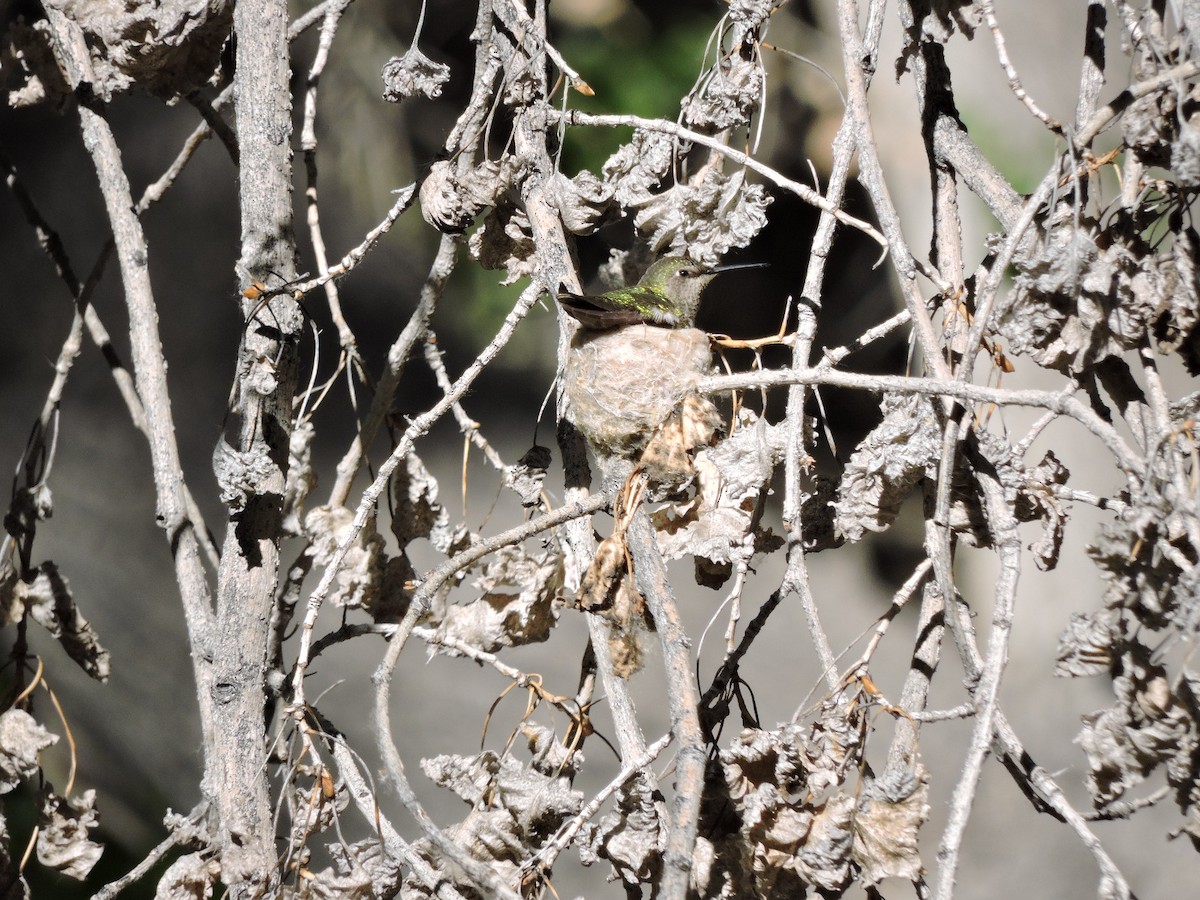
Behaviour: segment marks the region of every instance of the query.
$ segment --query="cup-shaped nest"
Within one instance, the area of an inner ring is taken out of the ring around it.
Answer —
[[[712,366],[708,335],[698,329],[668,329],[645,325],[633,325],[613,331],[598,332],[580,329],[572,340],[565,367],[565,388],[577,426],[584,433],[596,455],[632,458],[639,454],[655,431]]]

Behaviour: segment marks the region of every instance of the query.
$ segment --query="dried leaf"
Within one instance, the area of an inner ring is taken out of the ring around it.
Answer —
[[[895,521],[903,502],[922,479],[934,475],[941,452],[941,417],[927,398],[914,395],[902,396],[888,394],[882,400],[883,421],[859,444],[843,472],[835,505],[834,526],[839,537],[854,542],[861,540],[866,532],[883,532]]]
[[[1089,219],[1077,226],[1065,211],[1062,221],[1058,221],[1036,242],[1028,245],[1016,261],[1018,273],[1013,282],[1012,296],[1000,321],[1000,331],[1013,353],[1030,357],[1041,366],[1077,373],[1139,344],[1152,324],[1171,312],[1174,290],[1189,276],[1187,254],[1181,247],[1181,269],[1177,271],[1174,256],[1160,258],[1138,237],[1126,237],[1135,224],[1121,220],[1107,225],[1103,232]],[[1192,302],[1181,304],[1195,322],[1195,277],[1189,286]]]
[[[730,19],[748,31],[757,31],[767,19],[777,4],[777,0],[730,0],[728,15]]]
[[[613,875],[631,887],[651,881],[659,871],[666,844],[666,811],[664,799],[645,772],[639,772],[617,790],[615,809],[581,830],[578,848],[581,861],[586,867],[602,860],[611,863]]]
[[[105,103],[115,95],[135,87],[170,102],[203,84],[217,69],[221,51],[231,31],[233,4],[198,0],[178,0],[168,3],[157,0],[48,0],[47,5],[57,10],[82,31],[83,42],[89,50],[90,92]],[[36,40],[49,41],[44,22],[38,21],[33,26],[5,36],[12,47],[7,53],[21,62],[17,70],[23,85],[10,97],[17,106],[42,102],[61,103],[70,90],[52,55],[36,46]]]
[[[890,770],[878,779],[867,779],[854,818],[854,860],[861,869],[861,882],[869,888],[888,877],[899,877],[917,883],[922,873],[918,839],[920,828],[929,816],[928,791],[928,772],[919,763],[914,771]]]
[[[99,826],[99,815],[95,808],[95,790],[87,790],[79,798],[64,800],[47,787],[43,791],[36,852],[40,863],[78,880],[85,880],[103,852],[103,847],[89,839],[88,834]]]
[[[421,761],[422,770],[436,783],[453,791],[471,806],[471,811],[463,821],[446,830],[470,857],[490,864],[499,877],[510,878],[554,835],[562,824],[582,808],[584,795],[570,788],[570,779],[564,776],[547,776],[523,765],[510,755],[500,757],[488,750],[474,756],[444,755]],[[431,852],[426,840],[413,845],[427,853]]]
[[[249,451],[239,451],[235,449],[222,437],[217,442],[213,455],[213,468],[220,491],[220,499],[233,514],[243,512],[252,497],[271,492],[277,492],[283,483],[283,477],[279,467],[271,457],[268,449],[263,442],[255,442]]]
[[[852,828],[854,808],[854,798],[842,792],[838,792],[823,804],[816,806],[806,834],[792,864],[803,880],[822,890],[831,891],[842,891],[850,884],[850,864],[854,835]]]
[[[482,575],[474,583],[484,593],[475,602],[447,607],[437,630],[440,637],[455,639],[486,652],[493,652],[507,646],[515,646],[546,641],[557,618],[555,604],[563,585],[562,555],[554,551],[531,557],[519,546],[507,546],[491,555]],[[459,651],[440,644],[431,644],[431,653],[459,655]],[[516,593],[501,591],[501,587],[516,587]]]
[[[97,633],[80,612],[71,593],[69,583],[61,576],[54,562],[46,561],[39,566],[34,582],[27,584],[19,581],[13,586],[17,597],[32,619],[44,627],[62,646],[68,655],[91,677],[101,682],[107,681],[111,670],[110,654],[100,645]]]
[[[58,742],[58,736],[47,731],[28,713],[20,709],[12,708],[0,715],[0,794],[7,793],[16,788],[22,779],[29,778],[38,773],[40,766],[38,758],[40,751]]]
[[[471,255],[484,269],[505,270],[507,274],[501,283],[507,285],[533,274],[537,263],[536,248],[527,214],[508,199],[502,198],[485,218],[482,224],[468,239],[468,248]]]
[[[1158,258],[1162,286],[1159,302],[1153,314],[1152,331],[1158,350],[1163,353],[1177,352],[1191,375],[1200,374],[1200,279],[1196,258],[1200,255],[1200,238],[1192,228],[1177,230],[1171,248]],[[1200,170],[1196,182],[1200,183]],[[1200,169],[1200,158],[1196,166]]]
[[[584,236],[592,234],[608,222],[620,215],[620,211],[616,204],[612,184],[602,181],[591,172],[584,170],[569,180],[561,171],[554,174],[547,185],[547,195],[557,208],[565,229],[573,234]]]
[[[383,578],[384,556],[384,540],[375,530],[375,519],[371,516],[358,532],[337,572],[328,600],[337,606],[345,608],[364,607],[370,609],[376,609]],[[305,517],[304,532],[310,542],[308,551],[317,565],[328,566],[340,544],[351,531],[355,516],[354,511],[344,507],[323,506],[314,507]]]
[[[746,124],[759,107],[763,95],[765,73],[760,60],[739,55],[722,58],[718,66],[714,66],[700,88],[685,99],[682,114],[686,123],[691,127],[706,133],[715,133]]]
[[[618,591],[628,579],[628,552],[623,532],[615,532],[601,541],[580,583],[578,606],[588,612],[597,612],[612,609]]]
[[[1169,780],[1186,777],[1190,783],[1193,755],[1200,746],[1200,731],[1196,719],[1195,699],[1187,682],[1177,694],[1162,667],[1147,661],[1149,655],[1145,648],[1135,646],[1121,658],[1113,686],[1118,699],[1112,707],[1083,717],[1084,727],[1076,739],[1088,757],[1090,768],[1088,782],[1094,802],[1099,809],[1121,797],[1160,764],[1166,764]]]
[[[1043,572],[1051,570],[1056,567],[1061,547],[1067,514],[1051,489],[1055,485],[1065,484],[1069,476],[1069,472],[1052,452],[1048,451],[1038,465],[1024,471],[1022,482],[1019,487],[1014,511],[1018,521],[1026,522],[1040,519],[1043,523],[1042,538],[1031,546],[1036,564]]]
[[[496,205],[502,196],[519,177],[520,165],[513,156],[506,156],[497,161],[486,161],[472,168],[446,159],[435,162],[421,185],[419,196],[422,213],[425,220],[440,231],[449,234],[462,234],[485,208]]]
[[[505,484],[514,490],[520,496],[523,508],[535,507],[541,503],[545,477],[551,461],[550,449],[536,444],[523,455],[516,465],[510,466],[505,470]]]
[[[449,66],[429,60],[414,43],[402,57],[393,57],[384,65],[381,74],[384,84],[383,100],[396,103],[420,94],[431,100],[440,96],[443,87],[450,77]]]
[[[289,462],[287,471],[283,505],[284,519],[282,527],[285,534],[298,537],[301,533],[300,515],[302,515],[304,502],[317,483],[317,478],[312,464],[311,447],[315,431],[313,423],[309,420],[294,424],[289,440]]]
[[[438,552],[449,555],[465,545],[469,537],[462,526],[450,527],[448,514],[438,499],[438,484],[415,453],[410,453],[393,474],[391,488],[393,507],[391,529],[402,550],[417,538],[428,538]]]
[[[153,900],[209,900],[213,895],[214,884],[219,880],[221,871],[219,862],[208,853],[189,853],[174,861],[160,879]]]
[[[738,812],[738,827],[749,855],[736,851],[736,844],[726,839],[718,847],[738,896],[751,892],[758,896],[804,897],[809,885],[832,891],[844,889],[850,881],[851,825],[854,799],[840,790],[823,802],[816,800],[833,781],[814,777],[809,761],[829,755],[811,744],[802,725],[791,724],[774,731],[745,729],[733,746],[720,754],[730,798]]]
[[[758,552],[769,552],[779,546],[778,539],[757,527],[778,451],[776,430],[747,410],[743,410],[738,427],[731,436],[696,454],[694,466],[698,489],[696,498],[684,503],[669,504],[652,514],[660,549],[667,560],[694,555],[705,578],[701,583],[714,588],[723,584],[733,564]]]
[[[349,797],[344,783],[335,782],[328,770],[321,770],[310,784],[292,784],[290,807],[293,811],[291,827],[291,841],[293,847],[303,847],[311,836],[335,826],[339,819],[339,814],[345,811],[349,803]]]
[[[1114,649],[1121,642],[1120,613],[1114,609],[1104,609],[1092,614],[1072,613],[1069,626],[1060,634],[1054,675],[1062,677],[1082,677],[1104,674],[1110,671],[1115,660]]]
[[[684,256],[706,265],[716,265],[730,249],[747,246],[766,224],[766,207],[773,201],[760,184],[747,185],[742,169],[728,175],[710,168],[699,185],[679,184],[642,204],[635,218],[635,225],[651,250],[655,254]]]
[[[543,775],[555,778],[562,776],[572,778],[584,764],[584,757],[576,748],[560,740],[554,732],[548,728],[528,722],[521,726],[521,733],[526,739],[528,749],[531,755],[530,765],[533,770]]]
[[[388,854],[379,838],[368,838],[350,844],[336,842],[329,845],[329,852],[336,865],[337,872],[352,879],[350,884],[356,884],[358,879],[365,878],[372,891],[368,896],[373,900],[378,897],[392,895],[391,887],[400,883],[400,863]]]
[[[603,166],[604,179],[612,186],[616,200],[623,208],[636,207],[654,197],[654,190],[670,171],[677,152],[685,155],[687,145],[681,145],[677,148],[674,139],[666,134],[636,130],[631,141],[621,147]]]
[[[34,534],[37,522],[49,519],[53,512],[53,494],[47,483],[43,481],[29,487],[14,488],[8,512],[4,519],[5,530],[15,537]]]

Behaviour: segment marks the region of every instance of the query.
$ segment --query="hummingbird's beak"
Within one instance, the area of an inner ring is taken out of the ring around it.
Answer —
[[[758,262],[752,263],[743,263],[721,264],[710,269],[711,273],[715,274],[734,270],[745,269],[756,269],[769,267],[769,263]]]

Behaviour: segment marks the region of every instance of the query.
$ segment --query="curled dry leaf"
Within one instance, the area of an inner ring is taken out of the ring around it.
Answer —
[[[638,464],[652,487],[658,488],[658,494],[672,494],[684,489],[695,477],[697,470],[693,462],[693,455],[700,450],[711,445],[722,432],[722,419],[714,404],[705,397],[690,392],[657,428],[639,457]]]
[[[419,94],[430,100],[440,96],[443,87],[450,77],[449,66],[430,60],[414,44],[403,56],[391,58],[383,67],[381,75],[384,84],[383,99],[389,102],[398,103]]]
[[[389,855],[378,838],[373,837],[347,844],[339,841],[329,845],[329,852],[335,864],[337,874],[350,880],[350,885],[357,885],[364,876],[372,892],[364,896],[373,900],[381,896],[392,896],[393,887],[399,884],[401,877],[399,861]],[[333,892],[332,897],[343,896]]]
[[[306,845],[311,836],[333,827],[339,820],[339,816],[349,805],[349,797],[343,782],[334,782],[327,770],[311,784],[293,784],[291,788],[292,796],[290,802],[293,817],[291,827],[291,845],[298,848]],[[331,796],[326,796],[325,789],[330,788]]]
[[[447,833],[473,859],[490,864],[501,879],[511,879],[557,831],[562,824],[582,808],[584,795],[570,788],[570,779],[564,776],[548,776],[523,765],[511,755],[500,757],[487,750],[475,756],[444,755],[421,761],[422,770],[438,785],[449,788],[473,808],[463,821],[446,829]],[[440,855],[430,847],[426,839],[413,845],[418,851],[436,861]],[[411,875],[405,885],[415,887]]]
[[[1176,156],[1175,147],[1181,136],[1181,129],[1200,94],[1200,86],[1181,84],[1147,93],[1135,99],[1123,113],[1120,122],[1125,144],[1142,164],[1154,166],[1170,166]],[[1139,42],[1134,54],[1132,78],[1136,81],[1145,81],[1160,74],[1162,70],[1178,63],[1178,59],[1157,58],[1154,50]]]
[[[289,461],[284,492],[283,514],[284,518],[282,527],[285,533],[292,536],[299,536],[302,532],[300,521],[304,503],[310,493],[317,483],[317,478],[312,463],[311,445],[315,432],[313,423],[309,420],[295,424],[289,439]]]
[[[528,508],[537,506],[541,503],[545,477],[552,459],[550,449],[536,444],[521,457],[517,464],[506,468],[504,478],[505,484],[516,492],[520,498],[523,507]]]
[[[814,780],[807,759],[828,755],[810,746],[803,725],[792,724],[773,732],[747,728],[732,747],[720,754],[730,799],[737,811],[736,833],[727,830],[717,845],[729,896],[804,897],[810,885],[835,892],[849,885],[853,798],[840,790],[823,800],[822,779]]]
[[[527,741],[527,747],[531,755],[530,767],[543,775],[556,778],[562,776],[572,779],[584,762],[583,754],[571,746],[559,740],[553,731],[548,728],[527,721],[521,727],[521,733]]]
[[[58,736],[49,732],[28,713],[20,709],[12,708],[0,715],[0,794],[8,793],[17,787],[22,779],[29,778],[36,774],[40,767],[38,757],[40,751],[58,742]]]
[[[1089,553],[1105,581],[1104,606],[1125,611],[1133,618],[1126,626],[1123,622],[1121,637],[1129,639],[1138,626],[1148,629],[1171,629],[1190,639],[1200,627],[1200,572],[1195,565],[1180,564],[1185,559],[1196,559],[1200,551],[1191,541],[1200,523],[1200,509],[1186,484],[1180,486],[1169,473],[1187,470],[1186,449],[1169,440],[1161,445],[1140,490],[1118,520],[1103,526]]]
[[[619,877],[624,884],[632,888],[651,881],[661,868],[662,855],[666,846],[666,808],[663,796],[655,787],[653,782],[644,771],[636,774],[617,790],[614,809],[597,822],[586,825],[580,832],[578,851],[583,865],[589,866],[603,860],[611,864],[614,878]]]
[[[507,646],[516,646],[546,641],[557,618],[556,602],[563,585],[562,555],[555,550],[533,556],[518,546],[506,546],[491,555],[475,586],[484,593],[471,603],[447,606],[437,629],[439,636],[454,639],[486,652],[493,652]],[[460,655],[458,651],[440,644],[431,644],[431,653]],[[505,587],[516,588],[515,592],[500,590]]]
[[[1163,251],[1158,255],[1158,267],[1161,280],[1161,290],[1152,316],[1151,329],[1158,350],[1163,353],[1178,353],[1190,374],[1200,374],[1200,280],[1197,263],[1200,258],[1200,238],[1193,228],[1178,230],[1169,250]],[[1200,185],[1200,173],[1196,181]]]
[[[614,608],[618,592],[624,588],[629,580],[628,561],[628,551],[623,532],[617,531],[603,539],[597,548],[592,560],[581,581],[579,592],[579,607],[588,612],[600,612]]]
[[[747,31],[756,31],[764,24],[774,8],[778,5],[778,0],[730,0],[728,15],[731,20],[741,26]]]
[[[170,102],[201,85],[215,73],[223,47],[231,32],[233,3],[210,0],[48,0],[46,5],[61,12],[73,27],[79,28],[90,55],[90,92],[106,103],[115,95],[135,87]],[[17,107],[44,102],[61,103],[73,87],[68,85],[50,50],[50,36],[43,19],[29,27],[22,24],[5,35],[6,55],[16,63],[17,84],[10,75],[10,102]]]
[[[358,532],[339,569],[329,595],[329,601],[340,607],[364,607],[370,610],[376,607],[383,579],[384,555],[384,540],[375,530],[375,520],[372,516]],[[354,522],[354,512],[346,507],[323,506],[313,508],[305,517],[304,531],[310,542],[308,551],[317,565],[328,566],[337,548],[349,533]]]
[[[779,447],[775,430],[748,409],[740,413],[739,426],[731,436],[697,454],[694,470],[697,474],[697,491],[695,497],[680,503],[667,504],[652,515],[660,549],[667,560],[691,555],[707,563],[700,572],[705,586],[720,587],[729,576],[733,565],[739,558],[776,549],[781,543],[768,531],[759,531],[758,525]]]
[[[537,265],[536,248],[527,214],[508,198],[501,198],[496,205],[488,214],[481,225],[468,239],[469,252],[485,269],[505,270],[507,274],[501,283],[505,285],[512,284],[521,278],[532,276]]]
[[[18,579],[12,587],[17,599],[31,618],[47,630],[60,644],[69,656],[91,677],[102,682],[106,682],[111,671],[111,659],[108,651],[101,646],[97,633],[79,611],[66,579],[61,576],[54,562],[45,561],[38,568],[33,582],[28,584]]]
[[[687,144],[677,146],[673,137],[661,133],[636,130],[630,142],[622,146],[605,163],[602,170],[605,181],[611,185],[617,202],[624,208],[637,207],[653,198],[655,190],[671,170],[677,154],[687,154]]]
[[[699,185],[679,184],[643,203],[635,217],[635,225],[652,251],[657,254],[684,255],[704,265],[716,265],[730,249],[747,246],[766,224],[766,209],[773,200],[759,184],[746,184],[743,169],[727,174],[710,168]]]
[[[609,257],[597,270],[597,276],[605,290],[612,290],[636,283],[655,260],[652,254],[642,244],[638,244],[628,251],[615,248],[610,250]]]
[[[763,94],[765,75],[761,62],[753,57],[753,51],[747,47],[747,56],[737,53],[721,60],[711,71],[698,90],[684,100],[682,113],[685,123],[696,130],[706,133],[715,133],[746,124],[759,107]]]
[[[1019,469],[1006,467],[1006,472],[1023,474],[1017,494],[1015,513],[1018,520],[1022,522],[1040,520],[1043,524],[1042,536],[1031,548],[1037,566],[1044,571],[1052,570],[1056,566],[1061,548],[1065,524],[1068,517],[1062,505],[1052,492],[1051,488],[1056,485],[1065,484],[1069,476],[1069,472],[1051,451],[1047,452],[1039,464],[1020,473]]]
[[[583,170],[573,178],[568,178],[560,172],[554,173],[547,186],[547,194],[557,208],[564,227],[571,233],[583,236],[592,234],[605,224],[621,214],[614,199],[614,189],[610,183],[602,181],[590,171]]]
[[[379,896],[375,889],[371,875],[364,867],[356,866],[352,859],[348,872],[328,867],[316,873],[307,871],[303,896],[315,900],[376,900]]]
[[[838,536],[852,542],[861,540],[866,532],[883,532],[894,522],[902,504],[922,478],[935,472],[941,452],[941,416],[927,399],[916,395],[902,396],[888,394],[882,400],[883,421],[859,444],[846,466],[839,485],[835,509],[834,526]]]
[[[207,900],[213,896],[213,888],[220,878],[221,870],[219,862],[207,853],[191,853],[183,856],[173,862],[160,879],[153,900]]]
[[[37,843],[37,858],[40,863],[78,880],[84,880],[101,856],[103,847],[89,839],[89,833],[99,826],[99,815],[95,807],[95,790],[87,790],[79,798],[68,800],[60,797],[47,787],[43,791]]]
[[[520,167],[514,157],[507,156],[497,161],[486,161],[474,167],[467,166],[456,161],[442,160],[435,162],[421,185],[419,196],[422,215],[427,222],[446,234],[462,234],[483,210],[497,204],[505,193],[519,178]]]
[[[900,877],[916,883],[923,874],[918,845],[919,830],[929,816],[928,791],[929,774],[919,763],[914,771],[888,769],[880,778],[868,778],[854,814],[854,834],[853,859],[861,870],[861,882],[869,888],[888,877]]]
[[[1200,118],[1194,112],[1190,117],[1180,122],[1178,137],[1171,143],[1169,166],[1181,185],[1193,189],[1200,186],[1200,126]]]
[[[843,473],[834,507],[834,525],[837,537],[856,542],[867,532],[884,532],[894,521],[902,505],[921,480],[937,478],[942,450],[943,414],[929,397],[885,395],[882,401],[883,421],[858,445]],[[1042,521],[1044,533],[1034,547],[1038,567],[1049,570],[1056,564],[1067,514],[1052,489],[1066,482],[1070,472],[1049,452],[1036,466],[1026,469],[1006,441],[987,431],[977,429],[969,434],[953,472],[949,524],[970,546],[991,547],[996,542],[976,474],[977,469],[997,476],[1018,522]]]
[[[1190,680],[1185,679],[1174,688],[1162,667],[1149,661],[1148,650],[1139,646],[1122,655],[1113,684],[1116,700],[1112,707],[1082,717],[1084,725],[1077,739],[1089,760],[1088,783],[1096,806],[1102,809],[1141,782],[1159,765],[1165,765],[1169,783],[1181,790],[1181,806],[1185,809],[1195,805],[1196,799],[1187,797],[1193,791],[1196,772],[1195,754],[1200,748],[1200,730],[1197,723],[1197,699]]]
[[[1117,216],[1102,229],[1092,220],[1084,220],[1077,228],[1073,220],[1057,222],[1016,260],[1018,270],[1011,297],[1000,322],[1000,331],[1013,353],[1030,357],[1041,366],[1079,373],[1105,359],[1139,346],[1150,332],[1163,352],[1178,351],[1190,368],[1200,363],[1195,326],[1200,319],[1200,293],[1196,273],[1197,237],[1191,229],[1181,229],[1174,243],[1157,251],[1143,241],[1128,217]]]
[[[5,531],[16,537],[32,534],[35,530],[37,522],[49,519],[53,513],[53,495],[49,485],[43,481],[28,487],[18,487],[13,490],[8,512],[4,519]]]
[[[584,611],[601,615],[610,626],[607,632],[609,653],[615,674],[627,679],[640,670],[644,660],[641,632],[654,627],[643,598],[635,586],[624,530],[619,527],[601,542],[580,583],[578,605]]]
[[[1105,674],[1111,671],[1115,660],[1114,649],[1119,647],[1121,642],[1120,611],[1107,607],[1092,614],[1072,613],[1069,626],[1060,634],[1054,675],[1062,677],[1081,677]]]
[[[403,550],[415,539],[427,538],[440,553],[448,555],[463,548],[470,538],[462,526],[451,526],[448,514],[439,500],[437,483],[416,453],[410,453],[393,474],[391,488],[393,511],[391,530]]]
[[[283,481],[282,473],[270,455],[269,450],[263,442],[255,442],[248,451],[237,451],[222,437],[217,442],[213,456],[213,468],[220,491],[220,499],[233,514],[242,512],[251,498],[261,494],[279,490]]]

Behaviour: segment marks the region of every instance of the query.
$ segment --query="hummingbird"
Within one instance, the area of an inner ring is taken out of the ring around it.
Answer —
[[[717,274],[735,269],[764,267],[763,263],[727,264],[711,267],[700,265],[682,257],[665,257],[652,264],[636,285],[616,289],[597,295],[558,294],[557,299],[564,310],[588,329],[600,331],[614,329],[633,324],[644,324],[666,328],[686,328],[694,325],[702,293]]]

